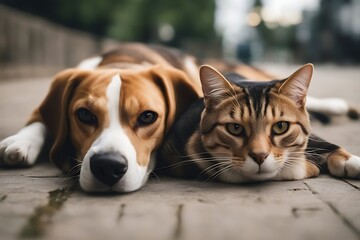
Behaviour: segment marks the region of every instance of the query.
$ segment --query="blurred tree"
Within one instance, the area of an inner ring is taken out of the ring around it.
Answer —
[[[46,0],[33,0],[29,1],[23,0],[0,0],[0,3],[7,5],[32,14],[41,16],[54,22],[77,29],[91,32],[97,35],[104,35],[104,28],[110,21],[109,10],[111,10],[111,4],[115,3],[117,0],[96,1],[76,0],[78,1],[68,0],[54,0],[50,1]]]
[[[128,40],[141,39],[146,41],[155,40],[159,40],[158,31],[161,26],[166,24],[174,28],[175,39],[173,42],[176,44],[179,40],[188,38],[199,39],[207,39],[215,36],[213,24],[214,20],[214,13],[215,5],[214,1],[202,0],[193,1],[193,0],[172,1],[162,0],[129,0],[119,2],[113,15],[112,24],[108,32],[110,36]]]
[[[269,50],[273,51],[273,52],[277,51],[277,52],[281,51],[286,52],[294,52],[297,48],[297,44],[295,32],[297,27],[293,25],[283,26],[279,25],[273,28],[268,28],[263,20],[256,28],[265,51],[269,52]],[[260,13],[263,6],[262,0],[254,1],[253,9]]]
[[[311,29],[311,40],[308,44],[309,48],[313,45],[317,47],[316,52],[309,52],[308,59],[312,61],[332,61],[338,63],[360,63],[360,35],[358,30],[360,25],[360,19],[358,10],[360,7],[360,3],[356,0],[321,0],[320,5],[319,12],[312,22]]]
[[[210,38],[215,38],[215,33],[213,25],[214,17],[215,2],[207,0],[185,0],[179,1],[157,0],[96,0],[92,1],[82,0],[30,0],[0,0],[0,3],[7,5],[32,14],[39,15],[50,20],[64,25],[70,27],[89,32],[99,36],[103,36],[115,38],[119,40],[126,41],[162,42],[177,46],[184,40],[191,38],[197,40],[207,40]],[[163,26],[167,26],[168,35],[165,40],[159,37],[159,31]]]

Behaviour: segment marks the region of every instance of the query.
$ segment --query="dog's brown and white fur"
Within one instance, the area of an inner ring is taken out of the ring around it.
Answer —
[[[83,189],[90,192],[101,191],[129,192],[138,189],[145,183],[152,168],[151,156],[159,146],[165,134],[177,116],[192,102],[197,99],[200,93],[199,85],[189,76],[192,69],[188,69],[187,63],[191,58],[176,52],[164,52],[139,44],[124,44],[116,51],[82,62],[78,68],[65,70],[57,75],[54,80],[47,96],[40,106],[36,109],[25,127],[16,134],[3,140],[0,145],[0,157],[2,164],[7,165],[29,166],[34,164],[48,135],[52,143],[50,157],[55,164],[66,172],[77,166],[80,167],[80,184]],[[116,162],[120,161],[122,165],[108,166],[115,169],[115,173],[105,168],[101,174],[113,174],[118,175],[111,180],[96,176],[90,166],[91,159],[102,156]],[[146,110],[156,113],[157,117],[153,123],[147,125],[139,124],[138,119]],[[84,123],[79,120],[78,113],[79,109],[87,109],[97,120],[93,123]]]
[[[79,179],[80,185],[85,191],[94,192],[104,191],[127,192],[139,189],[146,181],[153,168],[153,155],[176,118],[193,102],[202,94],[198,73],[198,66],[194,58],[172,49],[138,44],[123,44],[115,51],[84,61],[76,68],[60,72],[54,79],[48,94],[42,103],[33,113],[26,126],[16,134],[5,139],[0,144],[0,164],[10,166],[30,166],[34,164],[47,138],[51,141],[50,159],[60,168],[67,172],[80,168]],[[329,110],[326,100],[314,99],[315,103],[308,105],[310,109],[335,112],[346,111],[341,99],[335,102],[342,107],[335,106]],[[272,79],[266,74],[243,66],[235,70],[247,78],[256,79]]]

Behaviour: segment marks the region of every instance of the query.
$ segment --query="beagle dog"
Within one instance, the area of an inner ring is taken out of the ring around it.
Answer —
[[[124,44],[118,50],[82,62],[78,68],[64,70],[55,76],[48,94],[39,107],[35,110],[24,128],[16,134],[5,139],[0,144],[0,160],[3,165],[14,166],[30,166],[34,164],[47,138],[51,143],[50,158],[59,168],[68,173],[79,169],[79,181],[83,190],[90,192],[108,191],[123,192],[129,192],[139,189],[146,181],[153,167],[152,156],[161,143],[166,133],[178,115],[184,111],[188,105],[197,99],[200,94],[200,83],[189,77],[191,70],[186,64],[192,57],[171,50],[166,52],[156,48],[139,44]]]
[[[0,144],[0,164],[7,166],[30,166],[34,164],[46,141],[50,141],[51,146],[50,157],[57,167],[68,173],[76,172],[82,189],[89,192],[129,192],[137,190],[143,186],[154,166],[154,155],[174,121],[187,107],[201,96],[201,86],[198,77],[198,66],[196,59],[179,51],[163,47],[131,43],[122,45],[116,50],[84,61],[76,68],[65,70],[56,75],[46,97],[41,104],[33,113],[25,126],[18,133],[3,140]],[[242,65],[237,65],[235,70],[230,68],[235,66],[226,65],[227,69],[238,72],[247,78],[258,79],[272,78],[264,73]],[[316,102],[316,109],[329,105]]]

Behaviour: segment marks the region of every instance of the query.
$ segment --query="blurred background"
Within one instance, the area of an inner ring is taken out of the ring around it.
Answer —
[[[247,63],[260,62],[283,63],[302,63],[306,62],[346,64],[354,65],[360,63],[360,1],[352,0],[185,0],[178,1],[158,0],[50,0],[0,0],[0,78],[12,78],[48,75],[64,68],[73,66],[83,59],[109,49],[124,41],[135,41],[160,44],[176,47],[189,52],[198,57],[224,58],[231,60],[240,60]]]

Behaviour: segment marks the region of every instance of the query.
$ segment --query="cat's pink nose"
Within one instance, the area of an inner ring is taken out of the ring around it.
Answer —
[[[259,166],[263,163],[268,156],[270,154],[266,153],[259,153],[249,152],[249,156],[257,163],[258,163]]]

